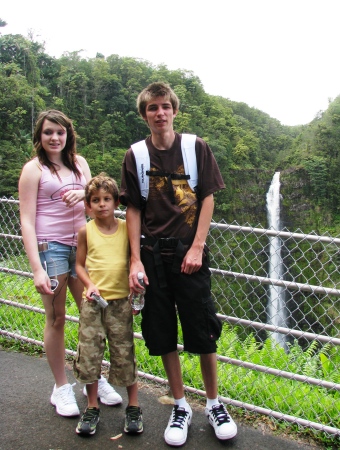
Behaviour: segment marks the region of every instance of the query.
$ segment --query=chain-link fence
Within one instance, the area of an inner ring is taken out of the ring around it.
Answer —
[[[228,404],[283,420],[334,436],[340,434],[340,339],[339,335],[340,323],[339,305],[340,285],[340,239],[325,235],[305,234],[298,230],[294,233],[284,230],[279,232],[257,227],[212,222],[207,242],[210,252],[212,279],[212,291],[218,313],[224,324],[218,348],[218,370],[220,399]],[[16,339],[43,346],[44,312],[40,298],[35,289],[20,234],[19,207],[17,200],[3,198],[0,202],[0,259],[0,311],[1,335],[7,339]],[[140,376],[164,384],[166,376],[160,358],[148,356],[140,331],[140,315],[134,318],[137,357]],[[186,390],[199,395],[205,394],[201,378],[198,356],[180,352]],[[68,296],[65,336],[67,352],[73,355],[76,348],[78,314],[75,302]],[[178,346],[179,350],[183,348],[180,334]],[[124,211],[115,213],[124,216]]]

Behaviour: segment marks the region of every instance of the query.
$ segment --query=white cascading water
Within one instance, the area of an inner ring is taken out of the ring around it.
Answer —
[[[280,286],[269,285],[268,306],[268,323],[278,327],[286,327],[286,322],[287,316],[283,290],[284,289]],[[275,173],[266,197],[267,207],[268,228],[280,231],[280,172],[275,172]],[[281,254],[281,241],[279,237],[274,236],[269,238],[269,278],[274,279],[282,279],[283,266]],[[286,348],[285,335],[274,331],[271,335],[273,340],[284,348]]]

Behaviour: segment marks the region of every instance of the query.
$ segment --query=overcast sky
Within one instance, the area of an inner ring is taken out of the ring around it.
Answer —
[[[0,30],[1,34],[21,34],[25,36],[32,30],[37,41],[45,42],[47,54],[60,58],[62,53],[83,50],[83,57],[94,57],[98,51],[106,57],[112,54],[144,59],[155,65],[163,63],[170,69],[183,69],[191,71],[200,79],[207,93],[246,103],[265,112],[285,125],[308,124],[319,111],[328,109],[328,100],[340,96],[340,35],[339,30],[340,0],[174,0],[163,2],[152,0],[98,0],[90,2],[83,0],[59,0],[55,2],[39,0],[3,0],[0,10],[0,18],[9,24]]]

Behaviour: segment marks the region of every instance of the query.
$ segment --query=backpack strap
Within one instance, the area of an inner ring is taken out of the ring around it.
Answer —
[[[182,150],[182,158],[183,158],[185,174],[189,174],[190,176],[188,183],[192,191],[194,191],[198,184],[198,175],[196,155],[195,148],[196,139],[196,135],[188,134],[182,134],[181,146]]]
[[[146,171],[150,170],[150,158],[148,149],[145,140],[142,140],[132,145],[131,147],[134,153],[136,162],[137,172],[141,194],[144,201],[146,201],[148,197],[149,189],[149,176],[146,175]]]
[[[191,176],[187,181],[192,191],[195,191],[198,184],[198,174],[196,156],[195,147],[196,139],[196,135],[188,134],[182,134],[181,147],[185,174]],[[135,156],[139,184],[143,200],[146,201],[149,193],[149,177],[147,173],[150,169],[150,158],[148,149],[145,140],[143,140],[131,145],[131,147]]]

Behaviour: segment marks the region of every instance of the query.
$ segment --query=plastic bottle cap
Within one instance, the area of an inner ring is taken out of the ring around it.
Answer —
[[[144,277],[144,273],[143,272],[139,272],[137,275],[138,279],[143,279]]]

